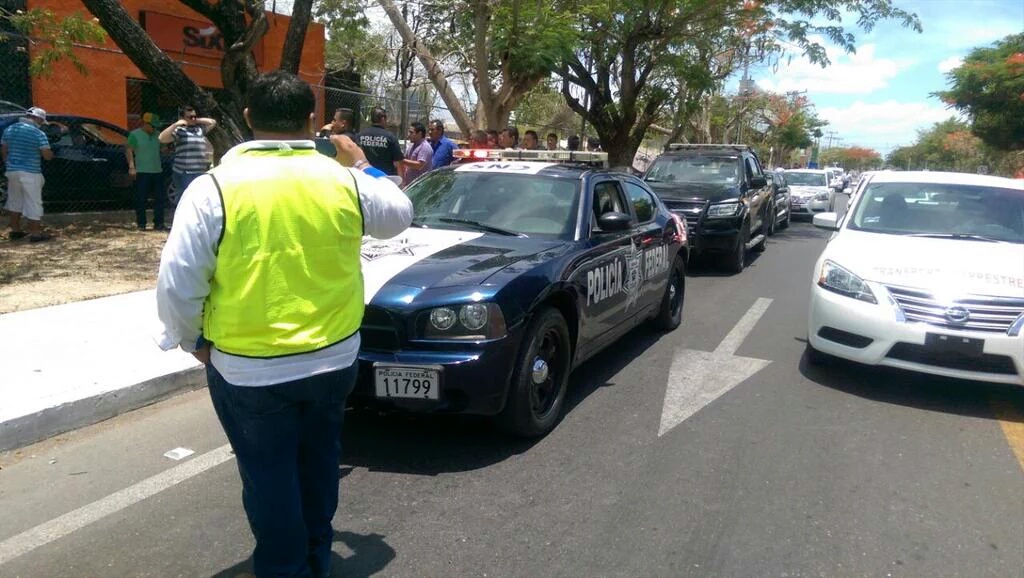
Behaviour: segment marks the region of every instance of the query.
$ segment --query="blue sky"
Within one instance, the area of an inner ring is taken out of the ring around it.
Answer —
[[[987,45],[1008,35],[1024,31],[1024,0],[896,0],[896,6],[918,14],[924,31],[919,34],[890,22],[880,23],[869,33],[854,31],[857,38],[857,54],[848,54],[826,43],[832,65],[824,69],[796,57],[789,63],[781,63],[775,71],[762,67],[750,72],[760,88],[775,91],[806,90],[820,117],[830,121],[829,129],[836,131],[838,138],[832,146],[865,146],[885,153],[893,148],[914,142],[917,129],[926,128],[955,114],[929,94],[947,87],[944,73],[957,64],[974,47]]]

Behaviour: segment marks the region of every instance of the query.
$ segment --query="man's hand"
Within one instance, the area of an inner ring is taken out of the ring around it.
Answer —
[[[358,161],[366,161],[366,155],[359,146],[346,135],[335,134],[330,136],[330,140],[335,147],[337,152],[336,159],[342,165],[348,167],[353,167]]]
[[[204,346],[191,353],[196,359],[205,365],[209,365],[210,361],[210,348],[209,344],[205,344]]]

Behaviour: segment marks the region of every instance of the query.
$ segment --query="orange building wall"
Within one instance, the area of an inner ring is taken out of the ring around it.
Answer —
[[[55,64],[51,77],[32,77],[32,103],[52,113],[74,114],[96,118],[124,127],[127,123],[127,101],[126,78],[142,79],[146,78],[119,49],[110,38],[99,48],[80,47],[74,51],[89,72],[83,76],[70,63],[62,62]],[[325,34],[323,24],[310,23],[303,49],[299,75],[314,86],[321,84],[324,72]],[[219,60],[187,54],[174,54],[170,57],[182,66],[183,71],[200,86],[211,88],[222,88]],[[268,13],[269,24],[268,31],[263,40],[263,70],[275,70],[279,65],[290,17]],[[159,12],[184,18],[206,20],[177,0],[121,0],[122,5],[137,21],[141,11]],[[28,0],[28,8],[48,8],[59,16],[78,12],[91,17],[80,0]],[[317,118],[322,116],[322,91],[317,90],[318,100]]]

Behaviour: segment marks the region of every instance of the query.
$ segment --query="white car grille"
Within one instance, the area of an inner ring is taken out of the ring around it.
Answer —
[[[1009,298],[971,295],[956,299],[951,304],[941,303],[930,293],[925,291],[895,286],[886,286],[906,320],[912,322],[920,322],[947,328],[1000,333],[1018,335],[1024,327],[1024,298]]]

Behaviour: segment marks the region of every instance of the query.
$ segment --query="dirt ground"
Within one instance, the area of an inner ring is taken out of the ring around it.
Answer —
[[[0,314],[154,288],[156,281],[160,257],[167,233],[150,230],[138,231],[133,223],[49,224],[46,229],[54,238],[46,242],[29,243],[27,238],[16,241],[8,241],[6,226],[0,230]],[[6,225],[6,217],[1,217],[0,222]]]

